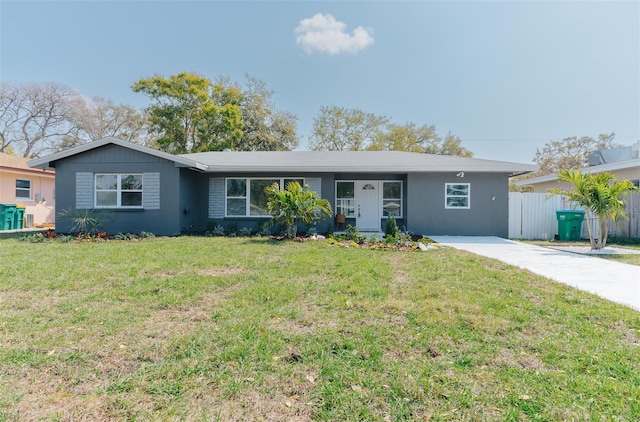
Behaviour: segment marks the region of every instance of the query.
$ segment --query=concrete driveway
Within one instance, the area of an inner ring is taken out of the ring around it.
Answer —
[[[622,304],[640,311],[640,267],[586,255],[579,254],[488,236],[475,236],[471,237],[461,236],[428,236],[437,243],[499,260],[517,267],[522,268],[556,281],[597,295],[617,303]]]

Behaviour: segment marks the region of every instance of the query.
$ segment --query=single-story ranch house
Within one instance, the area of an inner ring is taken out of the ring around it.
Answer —
[[[344,151],[210,152],[174,155],[114,138],[105,138],[97,141],[28,162],[31,167],[56,169],[57,212],[105,209],[112,211],[106,228],[109,233],[146,231],[162,235],[175,234],[182,231],[203,231],[215,225],[245,227],[255,230],[268,219],[264,189],[275,182],[283,186],[292,179],[302,182],[330,202],[336,215],[343,215],[347,224],[355,225],[362,233],[383,231],[388,216],[395,216],[399,226],[417,234],[444,235],[492,235],[504,237],[508,236],[508,178],[512,176],[536,170],[536,166],[516,163],[395,151],[348,152]],[[73,226],[71,220],[59,218],[56,223],[57,232],[69,232]],[[334,221],[329,219],[317,225],[318,232],[326,231]]]

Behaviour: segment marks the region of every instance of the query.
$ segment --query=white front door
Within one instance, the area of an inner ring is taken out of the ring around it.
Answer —
[[[379,193],[380,183],[377,181],[356,181],[356,226],[359,231],[380,231],[380,191]]]

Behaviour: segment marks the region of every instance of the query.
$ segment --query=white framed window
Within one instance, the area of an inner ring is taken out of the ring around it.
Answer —
[[[336,215],[342,214],[346,217],[355,217],[355,181],[336,181],[336,203],[335,209]]]
[[[31,181],[27,179],[16,179],[16,185],[15,196],[17,200],[27,200],[31,199]]]
[[[387,217],[391,216],[401,218],[403,205],[402,185],[402,181],[385,181],[383,182],[382,196],[383,194],[382,205],[383,217]]]
[[[445,183],[445,208],[450,209],[470,209],[470,183]]]
[[[265,189],[275,183],[278,183],[281,189],[286,188],[287,184],[294,181],[304,186],[304,178],[227,178],[225,184],[225,216],[230,217],[266,217],[270,216],[267,210],[267,196]]]
[[[142,174],[128,174],[105,173],[103,174],[95,174],[95,208],[141,208],[143,192]]]

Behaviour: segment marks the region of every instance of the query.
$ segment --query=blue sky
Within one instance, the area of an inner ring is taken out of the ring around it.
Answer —
[[[98,96],[142,108],[148,104],[146,96],[131,92],[130,85],[140,78],[189,71],[213,78],[222,74],[242,83],[246,72],[267,82],[278,108],[298,115],[298,129],[303,147],[320,107],[334,105],[389,116],[394,123],[434,124],[442,137],[451,131],[479,158],[531,163],[536,150],[551,140],[615,132],[617,141],[628,146],[640,139],[640,2],[482,1],[459,2],[403,1],[298,1],[14,1],[0,0],[0,81],[12,83],[53,81],[73,87],[89,97]]]

